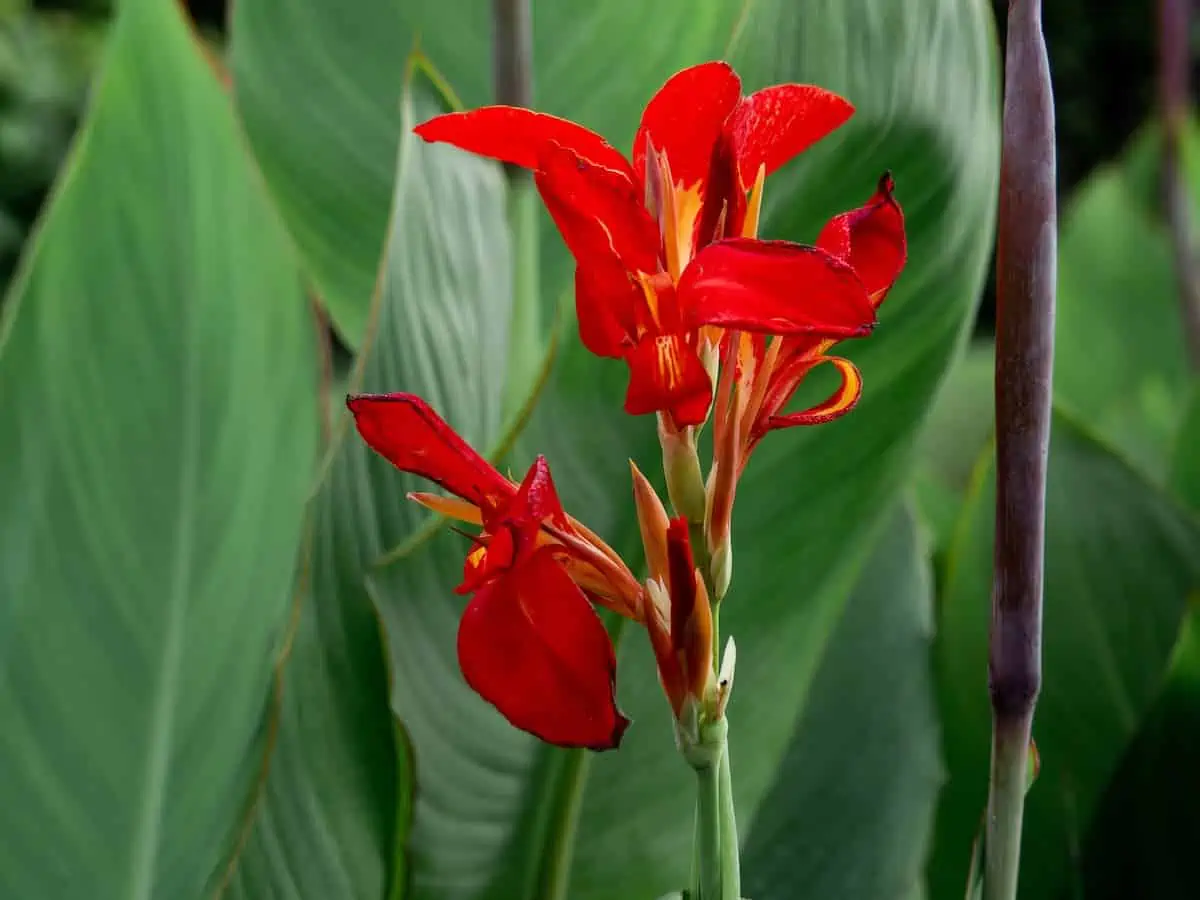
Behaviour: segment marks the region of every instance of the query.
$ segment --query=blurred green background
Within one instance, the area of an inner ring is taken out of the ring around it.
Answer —
[[[637,530],[625,492],[628,458],[657,469],[653,427],[620,414],[621,371],[581,350],[567,306],[570,263],[547,219],[492,164],[412,138],[410,126],[454,104],[440,81],[408,61],[416,45],[467,106],[491,99],[489,4],[475,0],[243,0],[189,4],[200,42],[174,2],[0,2],[0,705],[0,899],[19,900],[245,898],[249,900],[600,900],[657,897],[683,884],[690,854],[691,798],[644,636],[617,623],[620,704],[636,720],[618,754],[549,749],[514,731],[463,684],[453,653],[463,544],[402,499],[415,486],[347,436],[341,397],[348,390],[420,392],[473,444],[516,472],[544,451],[569,508],[637,564]],[[859,109],[852,124],[770,179],[763,235],[809,241],[827,217],[864,201],[882,170],[894,170],[910,233],[909,261],[872,338],[847,349],[866,377],[863,401],[850,417],[764,441],[738,490],[735,585],[721,623],[740,647],[731,739],[747,895],[755,900],[959,900],[986,796],[989,717],[985,667],[992,538],[992,280],[1003,1],[899,0],[550,0],[534,3],[536,102],[627,145],[644,101],[672,71],[718,55],[732,60],[748,87],[811,80],[848,95]],[[1028,799],[1022,900],[1195,897],[1200,789],[1200,385],[1184,351],[1175,263],[1163,209],[1154,4],[1068,0],[1044,10],[1057,99],[1061,207],[1055,409],[1048,502],[1044,689],[1035,726],[1043,770]],[[1181,137],[1185,207],[1200,222],[1200,138],[1193,113]],[[798,404],[829,387],[815,374]]]

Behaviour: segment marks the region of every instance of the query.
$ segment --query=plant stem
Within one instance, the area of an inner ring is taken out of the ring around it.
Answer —
[[[1189,51],[1189,0],[1158,0],[1159,69],[1158,88],[1162,134],[1161,180],[1166,222],[1170,233],[1182,323],[1189,361],[1193,370],[1200,371],[1200,269],[1192,239],[1188,191],[1181,171],[1180,156],[1183,129],[1188,115],[1190,66]]]
[[[693,892],[698,900],[722,900],[722,863],[721,844],[719,763],[696,766],[697,784],[696,829],[696,856],[698,863],[694,876]]]
[[[509,371],[505,387],[504,412],[507,417],[519,409],[537,376],[537,359],[542,348],[541,336],[537,197],[531,173],[519,167],[507,164],[504,168],[509,184],[509,221],[513,244],[514,282],[509,341]],[[498,104],[530,108],[533,103],[532,15],[530,0],[493,0],[493,54],[495,99]]]
[[[986,836],[985,900],[1013,900],[1016,896],[1029,738],[1041,679],[1041,643],[1046,469],[1049,450],[1056,267],[1056,184],[1053,99],[1039,0],[1009,0],[997,257],[996,413],[997,490],[992,613],[989,640],[989,684],[993,713],[993,750]]]
[[[730,768],[727,747],[728,720],[722,719],[715,722],[702,723],[697,730],[698,741],[680,748],[697,775],[696,825],[691,900],[740,900],[740,870],[738,842],[733,805]]]
[[[727,741],[719,763],[719,775],[720,829],[722,860],[722,900],[740,900],[741,895],[740,872],[740,852],[733,799],[730,758]]]

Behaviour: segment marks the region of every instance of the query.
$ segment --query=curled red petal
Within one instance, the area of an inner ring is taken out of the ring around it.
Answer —
[[[637,343],[625,357],[631,372],[624,408],[628,414],[637,415],[669,410],[677,427],[701,424],[706,417],[712,397],[712,382],[694,348],[685,342],[680,334],[667,334],[647,337]]]
[[[880,305],[897,278],[906,261],[906,239],[903,212],[893,196],[894,182],[889,172],[881,177],[875,193],[865,206],[835,217],[828,222],[818,238],[817,245],[850,264],[854,268],[875,306]]]
[[[650,100],[644,112],[633,143],[633,170],[640,179],[644,173],[648,142],[667,157],[674,182],[689,187],[704,180],[708,173],[713,147],[730,113],[736,108],[741,95],[741,83],[733,69],[726,62],[714,61],[690,67],[673,75]]]
[[[851,267],[820,248],[780,241],[761,241],[753,239],[731,239],[714,243],[701,250],[684,271],[678,287],[679,302],[689,328],[708,324],[778,335],[813,334],[831,338],[859,337],[870,332],[876,323],[876,314],[864,287]]]
[[[428,142],[444,142],[473,153],[529,169],[538,168],[541,154],[551,142],[570,148],[581,157],[599,165],[623,172],[632,179],[629,163],[621,153],[598,134],[574,122],[523,108],[507,106],[488,106],[474,110],[440,115],[415,127],[413,132]]]
[[[346,403],[353,415],[358,431],[369,446],[401,470],[426,478],[483,509],[493,508],[516,493],[516,487],[473,449],[422,399],[412,394],[395,393],[391,394],[366,394],[347,397]]]
[[[667,560],[669,575],[670,613],[670,631],[673,644],[678,651],[682,643],[684,634],[696,606],[695,566],[690,542],[688,521],[683,516],[670,520],[667,533]]]
[[[760,165],[765,165],[767,175],[845,123],[854,112],[853,106],[845,99],[831,92],[812,85],[782,84],[761,90],[743,98],[731,115],[727,127],[734,143],[742,184],[748,188],[754,181]]]
[[[468,605],[460,623],[457,642],[460,666],[468,684],[516,727],[555,745],[603,750],[617,747],[629,722],[616,706],[614,695],[616,663],[612,644],[600,619],[585,596],[554,557],[551,548],[544,548],[479,591]]]
[[[765,422],[765,431],[793,426],[822,424],[833,420],[850,411],[857,403],[861,395],[863,384],[861,373],[855,365],[847,359],[836,357],[820,357],[815,359],[801,360],[792,364],[797,371],[788,373],[785,380],[790,381],[792,392],[807,373],[818,364],[828,362],[836,368],[841,378],[841,382],[836,390],[821,403],[799,412],[785,415],[771,415]],[[775,408],[780,408],[787,402],[785,397],[782,402],[775,404]]]
[[[658,250],[660,242],[658,227],[645,208],[635,186],[626,174],[593,163],[565,147],[552,143],[543,150],[535,180],[539,191],[564,240],[579,265],[587,266],[594,257],[610,253],[614,254],[628,270],[651,273],[658,270]]]

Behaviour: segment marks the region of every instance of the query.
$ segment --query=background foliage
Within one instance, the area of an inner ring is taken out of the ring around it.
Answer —
[[[9,269],[0,336],[0,859],[0,898],[654,898],[683,884],[690,851],[690,796],[644,636],[618,626],[621,705],[636,719],[620,752],[598,756],[544,747],[512,729],[464,686],[453,654],[461,544],[402,498],[413,484],[348,436],[340,398],[348,389],[419,391],[477,446],[516,471],[545,451],[569,508],[624,552],[638,543],[626,492],[628,457],[655,469],[652,423],[620,415],[621,371],[583,352],[567,312],[569,261],[546,216],[529,219],[497,166],[411,137],[409,127],[441,109],[490,100],[489,5],[475,2],[253,0],[190,7],[144,0],[33,5],[7,0],[0,7],[0,250]],[[999,61],[993,13],[982,0],[777,0],[534,5],[537,105],[584,122],[627,148],[643,102],[673,70],[707,58],[729,57],[749,87],[809,80],[846,94],[859,109],[852,124],[770,180],[763,234],[810,241],[829,215],[862,202],[884,168],[895,172],[910,231],[910,261],[871,340],[850,348],[868,384],[860,408],[837,423],[768,440],[749,468],[735,516],[736,579],[723,622],[740,647],[732,742],[747,894],[755,898],[960,898],[987,786],[986,636],[991,560],[989,265],[997,177]],[[1056,407],[1048,529],[1046,687],[1035,730],[1044,765],[1029,812],[1022,897],[1188,896],[1187,851],[1197,834],[1194,740],[1200,726],[1200,452],[1200,387],[1184,360],[1170,252],[1157,193],[1159,139],[1151,106],[1153,35],[1149,4],[1123,6],[1123,17],[1083,16],[1066,4],[1047,8],[1057,87],[1063,199]],[[1190,131],[1185,156],[1195,215],[1200,218],[1200,135]],[[541,292],[521,291],[535,245]]]

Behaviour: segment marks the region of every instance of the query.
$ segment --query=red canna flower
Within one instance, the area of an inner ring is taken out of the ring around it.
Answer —
[[[473,594],[460,621],[457,644],[460,667],[468,684],[518,727],[554,744],[605,749],[617,747],[629,722],[614,704],[615,658],[610,638],[592,606],[593,602],[640,621],[643,613],[643,590],[625,564],[603,541],[563,511],[545,459],[539,456],[519,485],[505,477],[478,454],[418,396],[400,393],[349,397],[346,401],[364,441],[398,468],[434,481],[455,497],[411,493],[411,498],[440,513],[483,527],[466,559],[460,592]]]
[[[725,361],[714,409],[714,464],[709,476],[706,519],[710,549],[715,553],[727,540],[735,486],[753,449],[768,431],[799,425],[819,424],[835,419],[852,409],[861,395],[862,379],[859,370],[848,360],[827,354],[837,341],[822,336],[806,335],[775,336],[768,343],[762,335],[742,330],[727,331],[723,350]],[[854,267],[864,285],[874,308],[881,306],[907,259],[903,213],[893,197],[894,183],[886,173],[866,206],[838,216],[828,222],[818,238],[818,246]],[[784,413],[785,407],[807,374],[823,362],[835,366],[842,383],[824,402],[799,412]]]
[[[647,105],[633,141],[632,163],[597,134],[569,121],[519,108],[496,106],[436,117],[415,129],[420,136],[534,170],[538,190],[576,261],[576,305],[582,342],[597,355],[625,359],[631,374],[624,407],[632,414],[661,412],[668,432],[703,423],[709,412],[722,329],[836,340],[868,333],[875,323],[874,309],[852,262],[825,247],[755,240],[765,176],[845,122],[854,110],[846,100],[815,86],[784,84],[743,96],[737,74],[724,62],[710,62],[683,70],[668,80]]]

